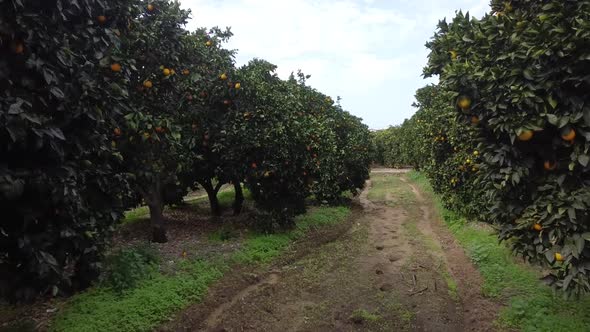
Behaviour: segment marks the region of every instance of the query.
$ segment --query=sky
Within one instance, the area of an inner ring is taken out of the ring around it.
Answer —
[[[230,27],[234,35],[224,47],[237,50],[236,63],[239,67],[254,58],[262,58],[278,66],[278,75],[286,79],[290,73],[301,69],[306,75],[311,75],[308,84],[335,100],[339,95],[342,99],[341,104],[344,109],[361,118],[372,129],[381,129],[401,123],[416,111],[412,106],[415,91],[426,84],[436,82],[436,78],[422,79],[422,70],[427,62],[428,51],[424,45],[434,34],[438,21],[446,17],[451,20],[456,10],[469,11],[472,16],[480,17],[489,10],[489,0],[180,0],[182,7],[192,11],[192,18],[187,27],[191,31],[199,27]]]

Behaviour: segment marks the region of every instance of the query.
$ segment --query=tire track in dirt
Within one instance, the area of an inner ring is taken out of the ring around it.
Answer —
[[[436,251],[441,252],[441,257],[452,278],[456,281],[458,294],[463,312],[463,331],[494,331],[494,321],[498,314],[501,307],[499,303],[483,296],[482,292],[483,278],[463,249],[441,220],[434,210],[434,203],[431,198],[425,198],[419,189],[413,184],[402,178],[405,183],[410,187],[418,202],[423,216],[419,223],[420,231],[425,235],[436,240],[432,242],[438,247]]]
[[[225,312],[227,310],[238,303],[238,301],[242,300],[247,297],[252,293],[258,291],[262,288],[267,286],[276,284],[279,280],[279,275],[275,273],[272,273],[265,279],[242,290],[228,301],[222,304],[215,309],[205,320],[205,329],[208,330],[214,329],[216,327],[221,323],[221,317]]]

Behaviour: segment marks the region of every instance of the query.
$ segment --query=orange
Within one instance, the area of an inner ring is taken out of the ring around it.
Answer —
[[[461,96],[457,99],[457,103],[458,107],[464,111],[468,110],[471,106],[472,102],[470,98],[467,96],[463,96],[465,95]]]
[[[518,140],[523,141],[527,141],[531,140],[534,134],[532,130],[525,130],[519,135],[517,136]]]
[[[241,88],[241,84],[239,82],[234,84],[236,85],[235,86],[234,85],[235,89],[240,89]]]
[[[151,88],[153,87],[153,83],[149,80],[147,80],[143,82],[143,86],[146,88]]]
[[[102,15],[101,15],[97,17],[97,21],[101,24],[104,24],[107,20],[106,16]]]
[[[555,260],[559,262],[563,261],[564,259],[564,257],[559,253],[555,253]]]
[[[170,69],[166,68],[164,68],[163,71],[163,75],[165,76],[169,76],[171,73]]]
[[[220,75],[220,79],[222,80],[226,80],[228,78],[226,74],[227,73],[223,73]]]
[[[189,75],[190,71],[188,69],[184,69],[182,72],[183,75]]]
[[[537,223],[536,222],[533,226],[533,229],[537,231],[541,231],[542,229],[542,228],[541,224]]]
[[[555,170],[557,166],[556,162],[549,161],[545,161],[544,164],[544,169],[547,171],[551,171]]]
[[[212,42],[211,41],[207,41],[205,44],[207,45],[205,46],[211,46],[212,44]]]
[[[116,63],[112,63],[110,67],[113,72],[120,72],[122,68],[120,64]]]
[[[115,136],[119,136],[123,133],[122,132],[120,128],[115,128],[114,130],[114,134]]]
[[[16,43],[15,45],[14,43],[13,49],[14,53],[18,54],[22,54],[24,51],[24,45],[21,43]]]
[[[562,136],[561,134],[562,139],[568,141],[572,141],[575,139],[576,135],[576,134],[575,130],[570,128],[568,132],[568,130],[564,131],[562,131]]]
[[[480,121],[479,117],[477,116],[472,116],[471,119],[471,123],[475,125],[477,125]]]
[[[150,13],[151,12],[156,8],[151,4],[148,4],[147,9]]]

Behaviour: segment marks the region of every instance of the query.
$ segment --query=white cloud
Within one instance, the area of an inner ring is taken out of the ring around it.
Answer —
[[[437,0],[400,0],[395,2],[386,0],[300,0],[296,1],[278,0],[220,0],[216,1],[194,0],[181,0],[183,7],[192,9],[193,18],[188,27],[192,30],[197,27],[230,26],[234,35],[226,47],[239,49],[237,60],[240,65],[255,57],[266,59],[278,66],[279,75],[285,78],[293,71],[300,69],[313,76],[309,82],[316,88],[334,97],[338,95],[343,97],[343,106],[351,112],[364,118],[370,127],[382,127],[400,122],[412,113],[411,104],[415,90],[426,83],[420,76],[428,54],[423,45],[434,32],[437,20],[452,16],[456,8],[469,8],[480,16],[487,7],[488,0],[461,0],[451,4]]]

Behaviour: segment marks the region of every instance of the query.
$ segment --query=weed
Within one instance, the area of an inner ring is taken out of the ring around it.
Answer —
[[[160,258],[154,248],[146,244],[133,248],[120,250],[107,257],[105,261],[105,272],[102,282],[104,286],[112,289],[117,293],[121,293],[136,286],[141,279],[149,278],[157,269],[157,264]]]
[[[364,309],[358,309],[354,311],[353,312],[350,317],[350,320],[356,324],[362,324],[366,322],[371,323],[372,323],[376,322],[382,318],[379,315],[371,313]]]

